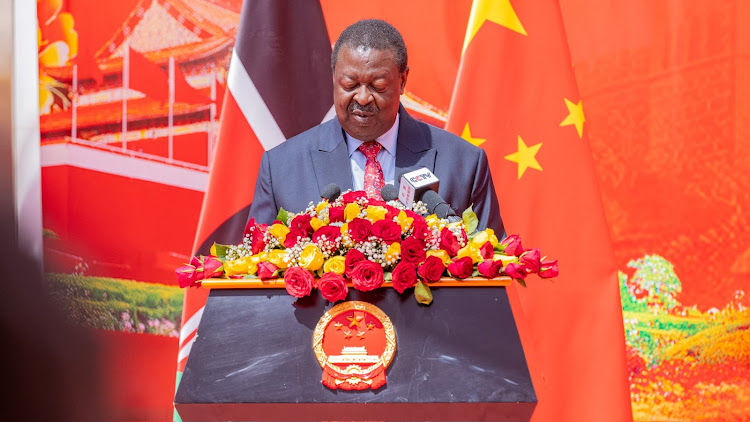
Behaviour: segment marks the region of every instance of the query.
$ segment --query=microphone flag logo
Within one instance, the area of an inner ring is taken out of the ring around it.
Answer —
[[[369,303],[358,301],[347,301],[334,306],[321,317],[313,333],[313,349],[319,364],[323,368],[322,383],[331,389],[356,390],[377,389],[386,383],[385,371],[392,360],[396,350],[396,337],[393,325],[387,315],[377,307]]]

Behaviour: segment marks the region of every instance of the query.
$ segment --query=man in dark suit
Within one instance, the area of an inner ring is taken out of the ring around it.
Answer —
[[[335,118],[298,135],[263,154],[250,213],[258,222],[269,224],[274,220],[280,207],[295,213],[305,209],[310,201],[318,203],[323,188],[332,182],[344,189],[366,189],[367,159],[358,146],[377,141],[378,172],[382,169],[381,183],[392,183],[403,172],[424,167],[430,169],[440,180],[439,193],[459,214],[471,204],[479,219],[479,228],[492,228],[500,238],[504,232],[498,204],[486,156],[483,150],[448,132],[412,119],[398,100],[404,91],[409,71],[406,50],[402,37],[390,24],[379,20],[363,20],[345,29],[335,44],[332,55]]]

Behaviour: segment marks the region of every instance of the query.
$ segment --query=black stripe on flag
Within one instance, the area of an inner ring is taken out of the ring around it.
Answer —
[[[235,45],[236,53],[282,132],[287,139],[320,123],[332,105],[333,82],[330,64],[331,56],[331,45],[319,1],[267,0],[246,0],[243,4],[239,29]]]

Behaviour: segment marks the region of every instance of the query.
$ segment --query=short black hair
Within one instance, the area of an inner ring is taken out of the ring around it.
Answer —
[[[401,74],[406,70],[408,57],[406,47],[402,37],[398,30],[390,24],[382,20],[374,19],[367,19],[356,22],[345,29],[341,34],[335,44],[332,53],[331,63],[332,69],[335,69],[341,47],[345,45],[354,48],[362,47],[380,50],[385,50],[389,49],[394,52],[395,60]]]

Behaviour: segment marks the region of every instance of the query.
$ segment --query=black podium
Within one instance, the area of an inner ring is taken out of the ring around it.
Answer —
[[[322,372],[312,348],[313,330],[324,312],[334,306],[314,291],[312,296],[296,300],[283,289],[240,289],[212,290],[207,301],[202,320],[175,398],[175,406],[183,421],[519,421],[529,421],[537,401],[512,313],[504,287],[432,287],[434,303],[428,307],[417,304],[412,292],[401,295],[391,288],[382,288],[369,292],[351,290],[347,299],[372,303],[387,314],[396,329],[397,350],[386,372],[387,384],[376,390],[352,391],[332,390],[321,384]]]

